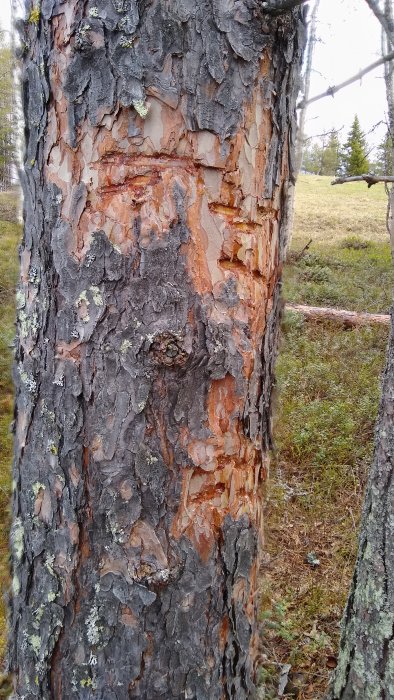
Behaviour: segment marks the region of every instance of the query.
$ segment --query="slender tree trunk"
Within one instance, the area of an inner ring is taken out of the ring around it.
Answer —
[[[317,19],[320,2],[320,0],[315,1],[310,21],[309,30],[308,46],[306,51],[306,55],[304,75],[304,87],[302,99],[302,104],[298,114],[298,124],[296,148],[296,156],[295,160],[296,166],[296,177],[301,169],[304,149],[305,147],[305,128],[306,116],[310,91],[311,75],[312,71],[314,50],[317,40]]]
[[[315,0],[308,31],[309,36],[307,45],[303,85],[302,107],[298,112],[298,124],[296,133],[295,150],[295,163],[293,180],[290,182],[287,201],[286,205],[287,209],[286,219],[285,246],[286,251],[290,247],[293,231],[294,223],[295,201],[295,190],[296,182],[302,163],[303,154],[305,146],[305,124],[307,108],[307,100],[309,99],[311,75],[315,43],[317,39],[316,35],[317,31],[317,17],[320,0]]]
[[[384,71],[386,94],[388,113],[388,130],[392,140],[391,157],[391,173],[386,173],[394,176],[394,64],[392,60],[384,64]],[[392,0],[385,0],[384,11],[385,18],[390,31],[389,37],[382,27],[382,56],[393,49],[393,13]],[[388,198],[387,217],[387,229],[389,234],[393,260],[394,260],[394,186],[386,185],[386,189]]]
[[[25,224],[18,303],[17,390],[13,546],[13,601],[11,623],[11,667],[15,674],[15,698],[186,699],[245,699],[254,695],[258,546],[261,530],[261,482],[265,474],[270,436],[270,399],[280,303],[279,294],[284,245],[284,212],[291,169],[290,151],[303,40],[302,12],[299,8],[276,18],[265,16],[257,3],[196,0],[136,2],[132,0],[67,1],[42,0],[40,16],[32,12],[26,26],[24,69],[24,106],[26,123]]]

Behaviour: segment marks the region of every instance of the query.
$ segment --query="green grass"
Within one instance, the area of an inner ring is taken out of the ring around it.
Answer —
[[[357,247],[362,240],[362,238],[345,239],[339,244],[312,244],[309,250],[298,262],[289,264],[286,270],[284,292],[286,299],[291,302],[302,303],[309,305],[341,307],[356,311],[388,313],[391,308],[393,273],[389,243],[373,242],[367,248]],[[298,241],[294,241],[293,250],[299,250]],[[352,247],[343,247],[347,240]]]
[[[377,242],[387,239],[386,228],[386,219],[387,199],[383,184],[375,185],[368,189],[365,183],[348,183],[344,185],[331,186],[332,178],[319,176],[305,176],[301,175],[297,181],[296,194],[296,206],[294,226],[294,241],[313,239],[315,243],[331,243],[338,244],[341,240],[350,236],[357,236],[370,241]]]
[[[14,325],[15,315],[15,289],[18,271],[17,249],[21,234],[21,227],[16,221],[16,212],[18,199],[16,194],[11,195],[0,193],[0,256],[0,587],[3,593],[8,587],[9,582],[8,563],[8,537],[10,490],[11,483],[10,470],[12,447],[12,436],[9,429],[13,413],[13,389],[11,372],[12,360],[12,345],[15,333]],[[0,659],[4,657],[6,642],[6,611],[2,595],[0,601]],[[2,682],[0,678],[0,697],[2,697]]]
[[[262,607],[263,681],[266,700],[276,699],[280,664],[292,664],[286,696],[317,700],[323,697],[335,657],[341,616],[356,554],[359,515],[367,471],[372,458],[374,428],[388,333],[387,327],[375,325],[348,330],[332,322],[319,323],[307,322],[298,314],[287,312],[284,318],[281,349],[277,365],[277,395],[274,433],[276,446],[266,504],[266,565],[262,580]],[[304,177],[297,186],[295,234],[284,277],[285,299],[295,303],[388,313],[391,303],[393,277],[390,250],[385,229],[385,197],[383,189],[369,189],[358,185],[330,187],[330,178]],[[297,260],[297,254],[311,237],[313,241],[306,255]],[[321,563],[315,568],[308,564],[307,555],[313,553]]]

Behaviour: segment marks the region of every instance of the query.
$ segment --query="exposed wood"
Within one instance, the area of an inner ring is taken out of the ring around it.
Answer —
[[[347,310],[328,307],[317,307],[288,303],[284,306],[286,310],[302,314],[306,319],[326,321],[324,320],[336,321],[348,327],[375,324],[390,325],[391,315],[381,314],[375,314],[360,312],[356,312]]]
[[[367,183],[369,187],[379,183],[394,183],[394,176],[382,175],[364,174],[357,176],[341,177],[337,178],[331,182],[332,185],[343,184],[350,182],[359,182],[363,181]]]
[[[25,224],[18,305],[16,440],[15,444],[11,661],[17,697],[44,700],[207,700],[248,700],[253,694],[255,676],[258,551],[261,534],[261,483],[266,474],[270,437],[270,409],[280,310],[280,283],[284,252],[285,210],[292,167],[296,97],[304,38],[301,9],[276,19],[239,0],[236,13],[226,0],[152,0],[148,3],[129,0],[43,0],[26,28],[23,76],[27,144],[24,183]]]
[[[319,100],[329,96],[333,97],[338,91],[359,80],[365,75],[386,62],[394,60],[394,50],[360,71],[359,72],[337,86],[330,86],[326,91],[311,98],[307,102],[301,101],[298,105],[299,109],[307,105],[311,104]]]

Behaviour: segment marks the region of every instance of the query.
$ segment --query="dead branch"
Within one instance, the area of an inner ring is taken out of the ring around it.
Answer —
[[[330,183],[333,185],[340,184],[344,184],[350,182],[363,181],[367,183],[369,188],[374,185],[382,182],[385,183],[394,183],[394,176],[379,175],[367,174],[357,176],[341,177],[337,178]]]
[[[270,0],[268,1],[263,1],[261,4],[262,8],[266,13],[275,15],[283,13],[303,4],[309,0]]]
[[[323,321],[327,320],[340,322],[346,327],[354,327],[363,325],[378,324],[389,326],[391,319],[390,315],[384,314],[374,314],[357,312],[346,310],[327,307],[315,307],[288,303],[284,306],[286,310],[302,314],[307,319],[319,321]]]
[[[306,245],[301,249],[302,250],[297,252],[291,251],[289,254],[289,261],[295,263],[293,262],[298,262],[305,254],[308,250],[311,244],[313,243],[313,239],[310,239]]]
[[[371,71],[388,61],[394,60],[394,50],[360,71],[358,73],[337,86],[330,86],[325,92],[315,96],[305,101],[301,101],[297,106],[299,109],[314,102],[329,96],[333,96],[340,90],[355,82]]]
[[[387,17],[385,13],[380,9],[378,2],[375,0],[366,0],[369,7],[373,13],[380,23],[385,33],[390,44],[393,45],[393,27],[391,27]]]

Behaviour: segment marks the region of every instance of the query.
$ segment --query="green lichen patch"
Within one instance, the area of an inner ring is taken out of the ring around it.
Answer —
[[[37,4],[33,6],[31,10],[29,15],[28,22],[31,24],[38,25],[40,18],[41,12],[39,3],[37,3]]]

